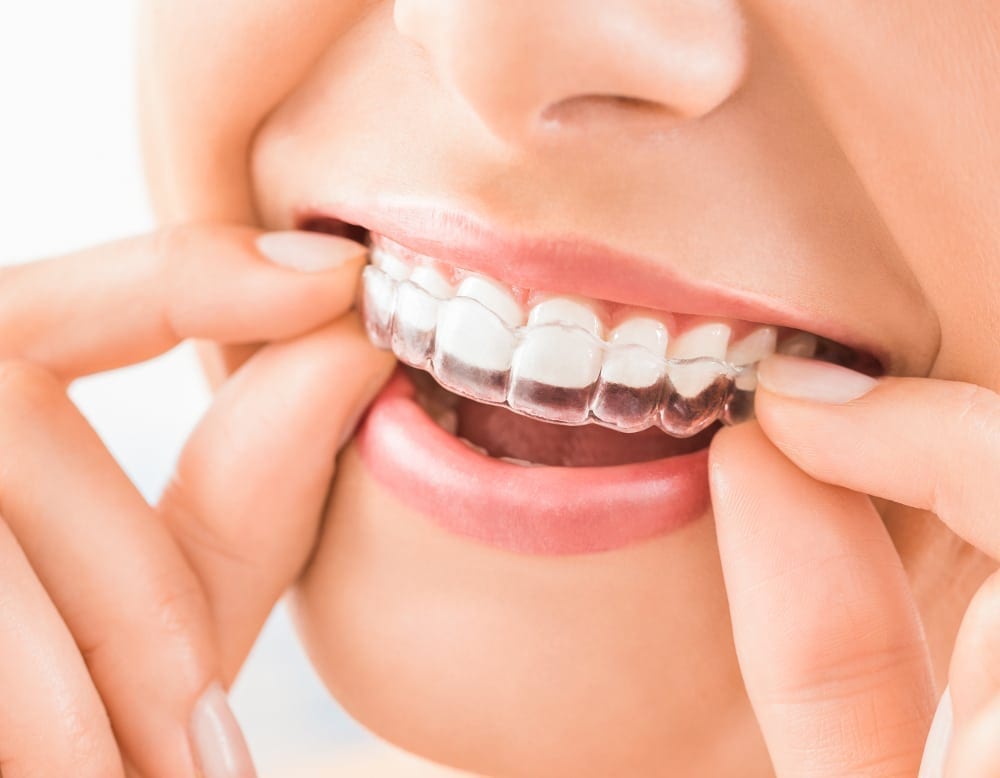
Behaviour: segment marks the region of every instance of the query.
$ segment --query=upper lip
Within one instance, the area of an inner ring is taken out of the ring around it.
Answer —
[[[744,320],[808,331],[875,357],[883,367],[891,362],[885,348],[864,334],[852,330],[848,322],[828,318],[784,300],[764,294],[725,287],[707,279],[689,278],[659,260],[620,251],[609,246],[568,235],[526,235],[514,230],[504,231],[483,216],[429,202],[381,201],[376,205],[340,203],[299,211],[296,221],[300,227],[318,218],[332,218],[370,230],[412,250],[469,270],[480,272],[514,286],[570,294],[677,313]]]

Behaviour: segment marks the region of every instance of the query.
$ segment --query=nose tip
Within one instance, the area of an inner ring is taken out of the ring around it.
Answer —
[[[458,93],[493,133],[507,140],[525,139],[544,125],[583,125],[632,119],[639,113],[665,127],[707,115],[728,100],[743,82],[747,65],[745,21],[735,0],[547,0],[541,4],[535,0],[396,0],[394,11],[397,29],[425,49],[440,79]]]

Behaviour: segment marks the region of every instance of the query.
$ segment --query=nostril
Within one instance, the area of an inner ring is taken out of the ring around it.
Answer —
[[[645,121],[660,124],[672,124],[683,117],[669,105],[641,98],[618,95],[594,94],[585,94],[563,99],[546,107],[540,114],[541,121],[545,124],[569,125],[574,124],[591,124],[602,119]]]

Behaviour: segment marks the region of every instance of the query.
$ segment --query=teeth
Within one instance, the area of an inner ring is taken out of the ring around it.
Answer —
[[[363,301],[365,313],[365,324],[370,340],[381,348],[389,348],[391,341],[391,330],[395,306],[396,284],[385,274],[378,272],[371,272],[372,268],[366,268],[364,275]]]
[[[611,333],[610,342],[616,345],[634,345],[641,346],[655,355],[664,356],[669,342],[669,335],[666,326],[658,320],[646,317],[636,317],[627,320],[617,326]]]
[[[392,338],[392,349],[401,360],[417,367],[424,367],[431,356],[431,349],[437,325],[439,300],[420,287],[409,283],[398,285],[396,304],[396,315]]]
[[[768,326],[758,328],[728,349],[725,360],[732,365],[752,365],[773,354],[776,346],[777,330],[773,327]],[[735,388],[746,391],[753,391],[757,385],[756,370],[746,370],[737,375],[735,379]]]
[[[752,415],[757,363],[776,351],[808,357],[817,353],[817,337],[800,331],[787,335],[772,326],[756,326],[732,344],[730,324],[702,319],[677,335],[671,314],[644,315],[636,312],[607,332],[604,303],[513,288],[488,277],[459,270],[457,287],[435,259],[396,255],[377,242],[371,253],[373,266],[365,269],[362,301],[365,326],[373,343],[391,348],[402,361],[430,372],[429,384],[481,402],[503,404],[516,411],[551,422],[573,424],[595,422],[626,432],[656,426],[677,437],[693,435],[718,419],[730,424]],[[453,408],[427,409],[440,427],[455,435],[459,423]]]
[[[499,284],[482,276],[469,276],[461,282],[456,293],[457,297],[470,298],[477,301],[494,313],[509,327],[517,327],[524,323],[523,312],[521,306],[511,294]]]
[[[777,350],[779,353],[791,356],[810,358],[814,356],[817,345],[817,340],[816,336],[809,333],[801,332],[797,332],[784,340],[778,345]]]
[[[611,333],[609,340],[612,345],[605,356],[602,372],[602,381],[631,387],[647,387],[657,383],[662,375],[662,359],[665,355],[669,336],[665,324],[652,318],[637,317],[628,320],[617,326]]]
[[[445,276],[430,266],[417,266],[409,277],[410,282],[423,289],[440,300],[450,299],[454,294],[454,289]]]
[[[600,371],[601,351],[591,338],[580,332],[550,325],[537,327],[526,331],[524,339],[515,354],[513,362],[513,373],[522,380],[535,381],[553,386],[572,388],[581,388],[589,386],[596,380]]]
[[[734,365],[746,365],[758,362],[775,352],[777,333],[776,327],[766,326],[756,329],[729,348],[726,354],[726,361]]]
[[[586,420],[589,413],[590,392],[600,373],[602,353],[599,343],[586,332],[557,325],[542,325],[526,330],[523,340],[515,352],[512,367],[511,388],[508,400],[511,407],[534,416],[570,423],[580,423]]]
[[[432,349],[441,301],[452,297],[453,288],[444,276],[432,267],[419,265],[410,275],[407,283],[400,283],[397,288],[396,315],[392,337],[392,349],[402,361],[417,367],[425,368],[432,356]]]
[[[463,393],[476,392],[484,402],[503,402],[506,395],[507,378],[514,350],[515,336],[497,316],[472,299],[457,297],[440,305],[435,341],[433,365],[437,378],[447,387]]]
[[[563,297],[554,297],[539,303],[534,306],[529,313],[528,322],[529,327],[548,324],[561,324],[578,327],[590,333],[600,339],[603,335],[603,324],[600,318],[594,310],[581,302]]]
[[[724,323],[707,323],[693,327],[675,338],[669,346],[669,356],[678,359],[694,359],[707,356],[720,362],[709,361],[686,364],[670,365],[667,371],[675,390],[683,397],[694,397],[710,385],[725,369],[721,362],[725,359],[731,328]]]
[[[379,249],[374,249],[371,253],[371,259],[373,264],[380,269],[391,278],[397,281],[406,280],[410,273],[410,266],[401,259],[386,251]]]

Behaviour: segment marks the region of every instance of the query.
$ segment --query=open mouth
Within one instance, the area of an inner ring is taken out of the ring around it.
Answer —
[[[525,287],[412,250],[376,232],[332,218],[313,218],[302,224],[305,229],[342,235],[369,244],[372,262],[365,270],[361,312],[373,343],[393,351],[403,364],[384,399],[373,406],[367,426],[382,429],[387,416],[409,429],[405,440],[392,432],[394,451],[362,443],[365,449],[380,448],[379,462],[394,461],[390,481],[397,485],[403,474],[420,482],[409,496],[429,513],[457,515],[457,491],[468,490],[469,477],[443,484],[429,472],[436,466],[461,470],[481,484],[470,497],[480,505],[490,503],[484,481],[502,479],[512,490],[547,490],[576,504],[552,480],[598,503],[597,511],[580,501],[581,523],[564,525],[557,502],[544,521],[539,508],[501,494],[490,504],[505,517],[501,537],[471,504],[457,521],[461,532],[516,551],[567,553],[609,549],[682,524],[707,507],[706,449],[720,425],[738,423],[752,416],[756,363],[776,351],[825,360],[877,375],[881,367],[872,355],[802,329],[729,317],[673,312]],[[672,505],[643,505],[648,519],[623,523],[605,487],[612,484],[668,499]],[[512,517],[520,512],[532,515],[535,523],[511,535]],[[601,505],[617,529],[593,533]],[[647,478],[659,478],[670,494],[642,487]],[[405,399],[410,408],[393,413],[388,407]],[[410,448],[411,464],[400,461],[399,448]],[[414,468],[419,446],[424,452],[423,468]],[[481,516],[470,522],[468,511]]]

